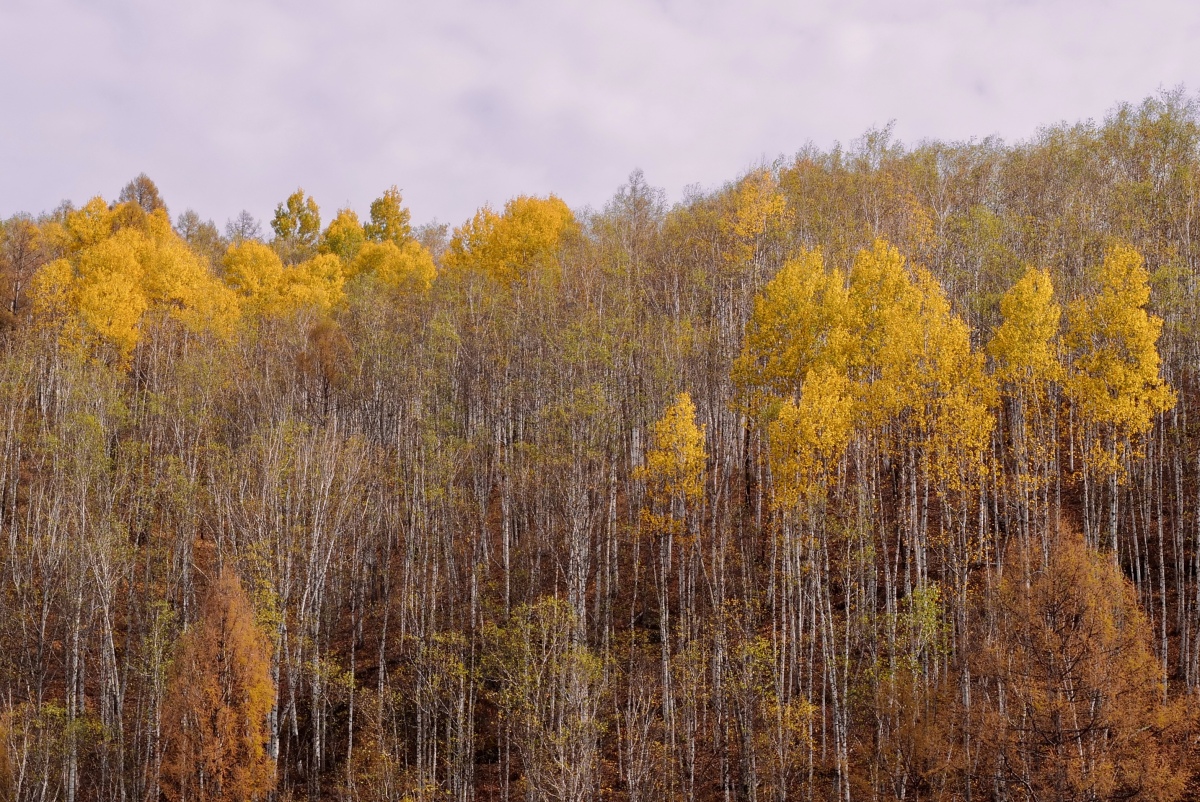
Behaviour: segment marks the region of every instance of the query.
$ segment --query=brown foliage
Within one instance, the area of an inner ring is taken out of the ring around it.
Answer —
[[[980,793],[1017,798],[1065,800],[1130,799],[1179,800],[1189,777],[1187,734],[1194,715],[1187,698],[1165,703],[1161,670],[1150,649],[1150,633],[1131,586],[1110,558],[1088,548],[1078,537],[1066,537],[1053,549],[1046,567],[1023,572],[1022,565],[1038,564],[1038,560],[1009,559],[1005,577],[988,597],[994,617],[993,635],[971,659],[976,686],[972,726],[979,762],[973,776]]]
[[[262,798],[275,786],[274,765],[267,749],[268,738],[267,717],[273,704],[274,690],[270,670],[271,645],[254,620],[253,609],[234,571],[225,569],[207,595],[198,620],[179,641],[163,711],[163,792],[171,802],[205,802],[209,800],[250,800]]]

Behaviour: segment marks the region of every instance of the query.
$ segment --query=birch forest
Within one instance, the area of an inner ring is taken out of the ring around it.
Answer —
[[[0,799],[24,802],[271,800],[750,802],[797,800],[1198,800],[1200,792],[1200,408],[1200,136],[1200,103],[1169,91],[1091,122],[1047,127],[1027,142],[896,143],[887,127],[827,151],[813,146],[671,203],[636,170],[601,209],[571,209],[558,197],[517,196],[456,226],[414,223],[396,186],[358,210],[325,208],[301,189],[281,201],[269,221],[244,213],[221,227],[192,210],[178,212],[144,174],[115,193],[0,222]]]

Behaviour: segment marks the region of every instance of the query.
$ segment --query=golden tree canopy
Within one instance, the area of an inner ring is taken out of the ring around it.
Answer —
[[[478,270],[505,284],[511,284],[538,268],[557,271],[557,252],[565,236],[579,227],[573,214],[563,201],[552,195],[544,199],[526,196],[520,196],[509,201],[500,215],[485,206],[474,217],[455,230],[444,261],[449,268]]]

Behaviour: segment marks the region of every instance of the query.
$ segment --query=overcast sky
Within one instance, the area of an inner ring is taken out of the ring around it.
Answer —
[[[174,215],[190,207],[221,225],[244,207],[261,219],[299,185],[316,198],[327,221],[341,205],[363,212],[392,183],[401,188],[415,220],[459,223],[485,202],[498,206],[513,195],[556,193],[574,207],[601,207],[635,167],[676,201],[687,184],[715,187],[759,163],[794,153],[809,141],[825,148],[893,120],[903,142],[999,135],[1009,142],[1031,137],[1041,124],[1101,117],[1119,101],[1137,102],[1162,88],[1200,89],[1200,2],[1069,0],[1036,2],[877,0],[870,2],[740,2],[603,0],[375,2],[90,0],[0,0],[0,215],[54,208],[63,199],[113,198],[125,182],[143,170],[155,180]]]

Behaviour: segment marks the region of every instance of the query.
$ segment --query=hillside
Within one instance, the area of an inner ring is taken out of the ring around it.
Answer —
[[[414,225],[394,186],[363,212],[323,209],[301,190],[281,202],[267,229],[247,214],[220,230],[189,209],[173,219],[152,180],[140,175],[118,194],[0,223],[0,800],[407,800],[1182,799],[1200,796],[1195,766],[1200,660],[1200,439],[1189,412],[1200,400],[1200,105],[1170,92],[1091,123],[1045,128],[1033,141],[899,144],[875,130],[846,149],[805,151],[671,206],[635,171],[602,210],[571,210],[559,198],[518,197],[452,228]]]

